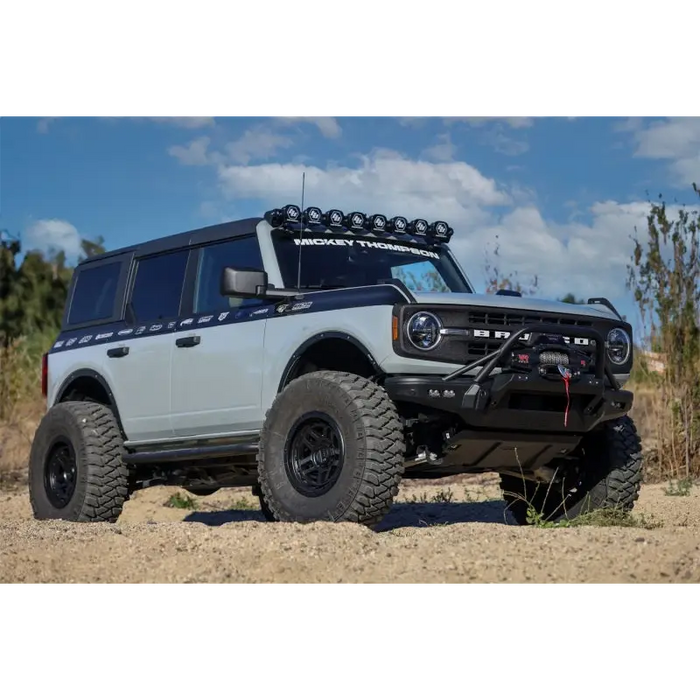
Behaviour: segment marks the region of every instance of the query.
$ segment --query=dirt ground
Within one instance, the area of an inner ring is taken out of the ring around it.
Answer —
[[[634,513],[639,527],[584,527],[552,529],[514,526],[507,517],[493,477],[467,477],[440,483],[405,482],[397,502],[377,533],[358,525],[321,523],[302,525],[265,522],[249,489],[226,489],[181,508],[164,505],[173,494],[185,494],[176,488],[152,488],[133,495],[117,525],[36,522],[32,517],[26,490],[0,494],[0,582],[700,582],[700,487],[683,496],[666,496],[664,485],[645,485]]]

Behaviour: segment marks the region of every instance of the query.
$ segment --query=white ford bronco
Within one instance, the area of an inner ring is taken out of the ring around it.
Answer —
[[[30,498],[36,518],[115,522],[131,492],[154,485],[177,485],[202,496],[223,487],[252,486],[269,521],[345,520],[376,526],[390,509],[402,479],[435,479],[463,473],[498,472],[507,504],[517,522],[526,523],[530,506],[553,521],[601,507],[633,508],[641,481],[640,440],[628,414],[634,396],[623,388],[632,366],[632,330],[607,300],[596,297],[583,306],[526,298],[516,293],[478,294],[448,247],[453,231],[446,223],[287,206],[256,217],[153,240],[87,259],[75,269],[60,334],[43,360],[43,387],[48,409],[35,434],[30,459]]]

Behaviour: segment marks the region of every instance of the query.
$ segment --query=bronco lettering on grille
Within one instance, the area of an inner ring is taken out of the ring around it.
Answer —
[[[507,339],[513,333],[510,331],[493,331],[481,329],[473,329],[472,332],[474,338],[484,338]],[[586,338],[573,338],[573,342],[570,337],[562,336],[566,343],[582,346],[586,346],[590,345],[590,340]],[[527,333],[520,336],[524,341],[528,340],[531,335]]]

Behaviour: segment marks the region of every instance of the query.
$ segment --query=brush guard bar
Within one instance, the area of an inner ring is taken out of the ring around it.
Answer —
[[[466,365],[441,379],[445,382],[449,382],[465,374],[482,365],[483,367],[472,380],[475,385],[482,385],[495,369],[508,355],[519,342],[528,347],[534,347],[539,339],[536,335],[557,336],[576,336],[595,341],[595,377],[600,380],[607,378],[613,389],[620,389],[619,385],[612,372],[605,361],[605,342],[601,334],[593,328],[547,324],[537,324],[524,327],[516,331],[496,350],[483,357]],[[522,336],[529,334],[528,339],[523,341]]]

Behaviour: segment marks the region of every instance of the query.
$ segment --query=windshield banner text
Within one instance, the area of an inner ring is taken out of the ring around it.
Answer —
[[[408,253],[424,257],[436,259],[440,259],[439,254],[433,251],[398,244],[375,241],[370,241],[345,238],[341,239],[319,238],[305,238],[300,241],[298,238],[293,238],[296,245],[303,245],[322,246],[331,245],[344,247],[357,245],[364,248],[374,248],[378,249],[404,253]]]

